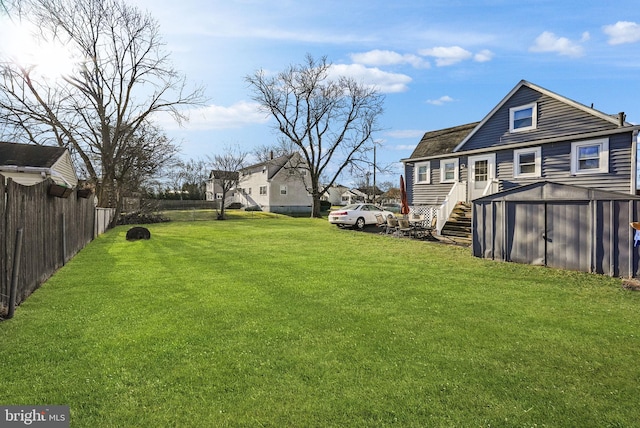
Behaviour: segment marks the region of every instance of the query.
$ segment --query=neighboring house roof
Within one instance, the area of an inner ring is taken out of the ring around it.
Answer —
[[[257,172],[261,172],[265,168],[268,172],[267,179],[271,179],[297,154],[289,154],[291,155],[286,155],[275,158],[246,167],[240,170],[245,174],[249,174]]]
[[[239,173],[237,172],[218,170],[212,170],[209,175],[209,179],[223,179],[221,178],[227,179],[231,178],[236,179],[239,177]]]
[[[343,195],[348,194],[350,194],[354,196],[362,197],[366,197],[367,195],[361,191],[357,189],[353,188],[354,189],[346,189],[343,193]]]
[[[420,158],[447,154],[452,153],[454,149],[480,122],[473,123],[432,131],[426,132],[417,146],[414,150],[410,158]]]
[[[37,168],[50,168],[64,153],[67,149],[61,147],[14,143],[4,142],[0,142],[0,166],[36,167]]]
[[[62,147],[0,142],[0,172],[4,175],[23,185],[33,185],[49,177],[56,183],[69,187],[76,187],[78,180],[68,149]]]

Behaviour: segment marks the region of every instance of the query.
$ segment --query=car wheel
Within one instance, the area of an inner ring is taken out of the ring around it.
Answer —
[[[363,217],[359,217],[356,221],[355,226],[358,230],[363,230],[365,226],[365,220]]]

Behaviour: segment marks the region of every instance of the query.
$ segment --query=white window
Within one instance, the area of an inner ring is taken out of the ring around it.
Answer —
[[[537,104],[535,103],[512,108],[509,109],[510,117],[510,132],[519,132],[538,128],[537,127]]]
[[[260,195],[266,195],[267,193],[267,187],[265,186],[260,186],[259,191]]]
[[[458,175],[459,163],[458,159],[448,159],[444,160],[441,160],[440,165],[440,169],[441,175],[440,179],[441,183],[452,183],[457,181]]]
[[[530,148],[514,150],[514,158],[513,162],[514,168],[514,178],[541,177],[541,150],[540,146],[535,148]]]
[[[415,166],[415,184],[426,183],[430,182],[430,162],[425,162],[423,163],[417,163]]]
[[[285,185],[281,185],[280,188],[280,195],[287,195],[287,186]]]
[[[593,140],[572,143],[571,150],[571,174],[609,173],[609,142],[606,137],[605,139]]]

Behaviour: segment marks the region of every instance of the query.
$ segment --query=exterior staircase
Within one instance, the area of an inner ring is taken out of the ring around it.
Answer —
[[[472,244],[472,234],[471,229],[472,217],[471,204],[466,202],[458,202],[440,232],[440,236],[445,236],[456,242],[463,244]]]

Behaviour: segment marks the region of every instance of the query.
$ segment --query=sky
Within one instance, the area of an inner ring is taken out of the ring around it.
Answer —
[[[161,34],[174,64],[194,84],[204,85],[208,106],[190,111],[190,122],[180,127],[171,122],[162,123],[167,132],[180,146],[183,159],[205,158],[237,145],[248,151],[257,146],[273,145],[278,139],[272,120],[258,111],[245,78],[259,70],[274,74],[302,61],[308,53],[317,59],[325,55],[339,73],[375,87],[385,95],[384,112],[378,121],[382,130],[373,137],[378,142],[377,161],[392,172],[379,176],[378,180],[396,182],[403,171],[400,160],[408,158],[425,132],[482,120],[522,79],[609,114],[626,113],[628,122],[640,124],[640,9],[635,1],[540,1],[374,0],[311,1],[301,0],[124,0],[151,14],[159,22]],[[355,179],[345,176],[339,182],[350,185]],[[6,40],[0,31],[0,42]]]

